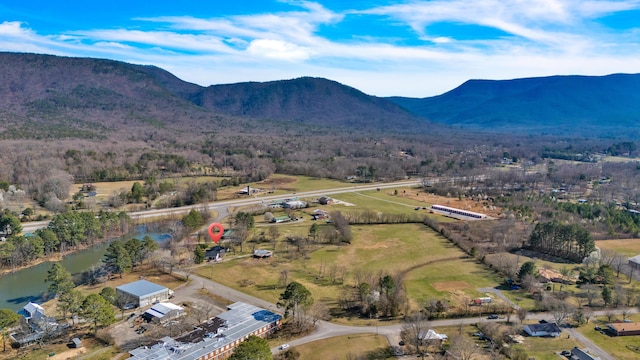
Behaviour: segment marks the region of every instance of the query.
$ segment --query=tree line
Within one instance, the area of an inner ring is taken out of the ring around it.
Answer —
[[[570,224],[566,225],[553,221],[552,222],[540,223],[536,224],[529,238],[529,245],[533,250],[580,262],[592,252],[595,250],[595,243],[589,232],[585,229],[576,224]]]
[[[27,265],[40,258],[73,249],[94,244],[107,238],[128,232],[130,217],[124,212],[109,212],[103,211],[97,214],[90,212],[71,212],[59,214],[53,217],[47,228],[37,230],[32,234],[19,235],[22,229],[16,216],[8,213],[3,214],[0,218],[0,222],[7,237],[5,242],[0,242],[0,266],[13,268]]]

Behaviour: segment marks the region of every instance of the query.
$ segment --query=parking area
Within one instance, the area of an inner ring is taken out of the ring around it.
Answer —
[[[132,349],[145,344],[152,343],[163,336],[176,336],[183,332],[192,329],[197,324],[226,311],[226,305],[216,300],[213,291],[202,287],[202,285],[193,280],[186,284],[174,289],[174,295],[169,301],[184,308],[186,316],[159,324],[146,322],[141,316],[150,306],[126,310],[124,314],[124,321],[118,323],[110,329],[110,333],[116,345],[125,350]]]

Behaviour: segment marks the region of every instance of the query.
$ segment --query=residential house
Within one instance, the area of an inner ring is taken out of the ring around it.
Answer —
[[[271,222],[275,223],[279,223],[286,222],[293,220],[287,215],[283,215],[285,216],[277,216],[272,218]]]
[[[640,268],[640,254],[628,259],[628,265],[634,270],[639,270]]]
[[[536,324],[529,324],[524,326],[524,330],[529,336],[536,337],[558,337],[562,331],[556,323],[538,323]]]
[[[283,203],[283,207],[285,208],[294,209],[299,209],[306,208],[307,206],[307,202],[299,200],[292,200],[290,201],[286,201]]]
[[[318,203],[322,205],[329,205],[333,204],[334,200],[331,198],[326,196],[322,196],[318,199]]]
[[[585,351],[576,347],[575,347],[570,351],[571,353],[571,360],[600,360],[600,358],[599,357],[595,357],[589,354]]]
[[[611,323],[607,325],[609,331],[612,335],[619,336],[625,336],[640,335],[640,322],[633,322],[629,323],[625,322],[618,323]]]
[[[329,218],[329,213],[321,209],[315,209],[311,215],[313,220],[317,220]]]
[[[25,319],[27,323],[31,323],[40,321],[42,319],[46,319],[45,311],[43,307],[36,303],[30,302],[24,306],[18,313],[22,315]]]
[[[208,261],[219,261],[221,260],[224,253],[228,252],[228,248],[223,247],[219,245],[217,245],[205,251],[205,259]]]

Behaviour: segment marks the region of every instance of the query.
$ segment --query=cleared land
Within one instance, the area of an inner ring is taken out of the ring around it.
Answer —
[[[240,258],[199,268],[198,273],[232,287],[275,303],[283,290],[280,280],[282,271],[288,270],[288,281],[297,281],[305,285],[312,293],[316,300],[320,300],[331,306],[337,306],[337,301],[343,288],[340,281],[332,281],[330,273],[335,268],[345,272],[344,283],[350,285],[354,284],[353,276],[356,269],[378,276],[382,272],[406,276],[405,284],[409,297],[414,305],[431,296],[448,299],[461,293],[469,297],[477,295],[476,287],[496,285],[497,278],[481,265],[470,259],[462,259],[465,255],[441,236],[422,224],[400,224],[398,225],[382,225],[352,226],[354,238],[350,245],[324,245],[309,253],[306,258],[296,255],[294,247],[281,242],[277,245],[274,257],[269,259]],[[299,224],[289,227],[283,227],[281,231],[297,229],[301,232],[308,232],[308,228],[311,224],[307,221],[306,225]],[[431,283],[441,286],[456,287],[454,291],[437,291]]]
[[[354,359],[358,358],[373,359],[391,359],[395,358],[392,354],[387,340],[384,336],[372,334],[354,334],[356,335],[342,336],[312,342],[295,348],[300,354],[300,359],[320,360],[331,359]]]
[[[604,240],[596,241],[596,246],[603,249],[613,250],[623,255],[628,257],[632,257],[640,254],[640,239],[636,238],[630,239],[620,239]]]

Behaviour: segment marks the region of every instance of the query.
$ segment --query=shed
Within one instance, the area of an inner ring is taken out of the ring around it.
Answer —
[[[78,348],[82,347],[82,343],[80,339],[76,337],[74,338],[73,338],[71,342],[71,346],[74,348]]]
[[[628,259],[628,264],[632,269],[636,270],[640,269],[640,254]]]
[[[255,251],[254,249],[253,257],[258,258],[264,258],[271,257],[273,254],[273,252],[268,250],[260,249],[256,249]]]
[[[125,305],[132,304],[136,306],[145,306],[167,300],[173,292],[165,287],[146,280],[139,280],[134,282],[116,287],[116,293],[121,304]]]
[[[146,310],[142,316],[148,321],[152,321],[162,323],[177,317],[184,315],[184,308],[169,302],[162,302],[153,305],[150,309]]]
[[[538,337],[557,337],[561,334],[561,330],[556,323],[540,323],[536,324],[530,324],[524,326],[524,330],[529,336]]]

